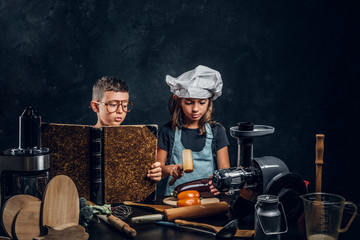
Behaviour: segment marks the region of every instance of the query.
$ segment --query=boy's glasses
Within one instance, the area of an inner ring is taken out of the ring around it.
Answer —
[[[130,112],[133,106],[133,103],[130,101],[114,101],[105,103],[103,102],[95,102],[94,100],[94,103],[100,104],[105,106],[107,110],[109,113],[113,113],[117,111],[121,105],[123,111],[126,112]]]

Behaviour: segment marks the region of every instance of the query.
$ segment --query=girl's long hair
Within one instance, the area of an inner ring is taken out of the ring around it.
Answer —
[[[169,112],[170,110],[172,128],[174,129],[181,128],[183,127],[184,115],[180,103],[181,99],[179,97],[175,98],[174,99],[174,95],[169,98],[168,104]],[[206,134],[205,123],[213,124],[212,118],[213,116],[213,97],[209,97],[209,104],[206,112],[199,121],[199,125],[200,135]]]

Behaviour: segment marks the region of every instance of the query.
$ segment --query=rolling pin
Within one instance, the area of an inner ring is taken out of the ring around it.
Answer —
[[[182,151],[182,163],[183,171],[186,173],[191,173],[193,170],[193,160],[192,151],[190,149],[186,149]],[[175,183],[176,179],[176,178],[173,177],[169,182],[169,186],[171,186]]]
[[[222,202],[212,203],[207,204],[203,205],[197,205],[184,207],[176,208],[165,209],[161,214],[153,214],[141,216],[133,217],[131,220],[132,224],[137,225],[152,223],[156,221],[161,220],[173,221],[177,219],[181,219],[188,220],[206,217],[224,214],[228,212],[229,207],[227,202],[223,201]]]
[[[125,222],[111,214],[111,215],[108,216],[104,215],[97,215],[100,219],[107,223],[111,226],[131,237],[135,237],[137,233],[135,229],[132,228]]]

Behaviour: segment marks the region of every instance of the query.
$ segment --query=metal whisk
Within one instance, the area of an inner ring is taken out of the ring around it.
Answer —
[[[112,213],[114,216],[122,220],[126,220],[133,212],[131,207],[124,205],[116,205],[118,206],[111,207]]]

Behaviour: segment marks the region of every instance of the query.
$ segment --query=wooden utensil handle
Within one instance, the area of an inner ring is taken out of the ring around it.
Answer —
[[[209,229],[215,231],[213,232],[218,232],[219,228],[218,230],[219,227],[216,227],[208,224],[195,222],[186,221],[186,220],[177,219],[176,221],[175,219],[175,223],[180,225],[187,226],[201,227]]]
[[[316,162],[314,162],[318,165],[321,164],[322,166],[323,162],[324,146],[324,139],[325,135],[323,134],[316,134]]]
[[[210,216],[213,216],[223,214],[228,212],[228,205],[224,200],[223,202],[213,203],[202,205],[197,205],[184,207],[169,209],[165,209],[164,211],[165,217],[166,217],[168,221],[173,221],[176,219],[184,219],[188,220],[193,219]]]
[[[315,146],[316,157],[315,161],[316,167],[316,192],[321,192],[321,188],[322,172],[323,159],[324,149],[324,134],[316,134],[316,148]]]
[[[137,233],[136,234],[136,230],[130,227],[127,223],[116,217],[112,215],[109,215],[108,218],[109,224],[114,227],[120,231],[125,233],[129,236],[135,237]]]
[[[249,238],[253,236],[254,232],[254,230],[245,230],[241,229],[241,230],[238,229],[234,236],[234,237],[245,238]]]
[[[169,182],[168,185],[171,186],[174,184],[177,179],[173,177]]]

